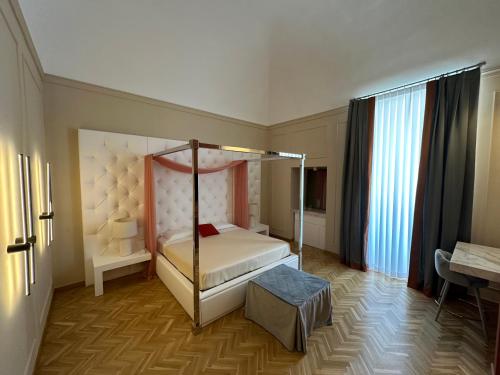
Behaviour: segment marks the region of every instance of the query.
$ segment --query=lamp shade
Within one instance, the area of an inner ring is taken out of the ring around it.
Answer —
[[[137,220],[134,218],[121,218],[123,219],[118,219],[113,222],[113,237],[121,239],[129,238],[133,237],[137,235]]]

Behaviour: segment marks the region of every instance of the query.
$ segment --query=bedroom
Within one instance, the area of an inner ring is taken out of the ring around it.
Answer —
[[[122,1],[0,0],[0,288],[0,374],[97,373],[421,373],[500,373],[496,346],[500,273],[500,208],[499,151],[500,107],[500,4],[496,1],[317,1]],[[259,296],[253,306],[248,300],[257,279],[284,264],[327,281],[333,321],[308,333],[301,350],[288,350],[278,332],[248,315],[265,306],[264,318],[271,320],[273,313],[289,317],[287,307]],[[452,288],[440,306],[435,302],[450,283],[459,284],[461,279],[471,283],[468,290]],[[213,224],[219,235],[202,237],[196,224]],[[434,260],[437,248],[453,253],[454,258]],[[178,145],[184,149],[171,154],[161,154]],[[196,159],[199,164],[195,180],[191,167]],[[198,220],[195,224],[194,201],[198,201]],[[476,287],[480,288],[480,310],[477,306]],[[440,261],[450,268],[443,275]]]

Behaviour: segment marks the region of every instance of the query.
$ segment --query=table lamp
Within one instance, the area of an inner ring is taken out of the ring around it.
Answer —
[[[120,241],[119,250],[120,256],[127,256],[133,253],[133,238],[138,234],[137,229],[137,221],[135,218],[131,218],[127,217],[129,218],[124,218],[115,220],[113,224],[113,237],[121,240]]]

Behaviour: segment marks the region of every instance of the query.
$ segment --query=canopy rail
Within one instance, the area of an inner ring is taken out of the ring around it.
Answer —
[[[305,154],[301,154],[284,152],[274,151],[270,151],[248,148],[232,146],[220,145],[206,143],[202,143],[198,142],[198,149],[214,149],[218,150],[235,152],[252,154],[257,155],[261,155],[261,159],[249,159],[254,161],[265,160],[290,159],[300,159],[305,158]],[[195,140],[190,140],[189,143],[181,145],[153,154],[156,157],[183,151],[187,150],[192,148],[191,142]]]
[[[186,143],[188,144],[185,144],[171,148],[167,150],[159,152],[153,154],[153,157],[156,157],[174,153],[184,151],[192,148],[190,143]]]
[[[274,151],[268,151],[256,149],[240,147],[202,143],[195,139],[191,139],[188,143],[153,154],[154,157],[167,155],[191,149],[192,155],[193,197],[192,201],[193,219],[193,319],[193,333],[198,334],[201,330],[200,298],[199,277],[199,233],[198,229],[199,219],[199,183],[198,179],[199,171],[199,149],[212,149],[257,155],[262,157],[253,159],[248,159],[249,162],[258,161],[265,161],[295,159],[300,161],[300,178],[299,201],[299,232],[298,247],[299,269],[302,270],[303,225],[304,189],[304,167],[306,155],[302,154]]]

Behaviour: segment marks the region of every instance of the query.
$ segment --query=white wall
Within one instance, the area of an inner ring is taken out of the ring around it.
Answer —
[[[500,222],[500,118],[500,68],[489,72],[483,73],[481,81],[478,111],[478,125],[476,159],[475,187],[474,196],[472,241],[489,246],[500,247],[500,231],[498,226]]]
[[[344,153],[345,134],[347,117],[347,107],[337,109],[276,125],[270,128],[271,149],[302,153],[306,153],[306,167],[327,166],[326,231],[326,250],[339,253],[341,189]],[[270,164],[271,176],[268,180],[270,185],[267,204],[270,208],[270,229],[272,233],[287,238],[293,238],[292,202],[291,195],[292,167],[297,167],[299,162],[291,161],[275,161]]]
[[[34,50],[29,48],[29,35],[23,35],[23,28],[16,17],[22,21],[16,1],[0,0],[0,207],[0,374],[5,375],[32,374],[52,296],[52,273],[50,249],[48,243],[46,222],[38,221],[38,215],[46,208],[45,191],[45,129],[43,119],[43,109],[41,72]],[[25,297],[23,253],[7,254],[6,247],[22,234],[19,186],[19,176],[17,166],[17,153],[23,153],[31,156],[34,227],[37,240],[35,249],[36,257],[36,283],[31,286],[31,295]]]

